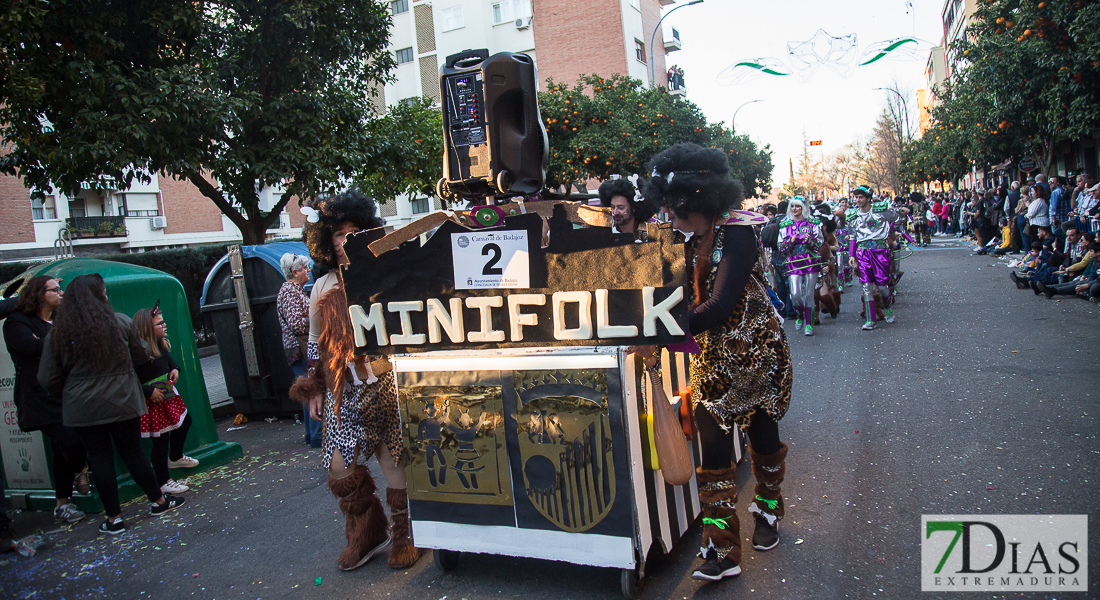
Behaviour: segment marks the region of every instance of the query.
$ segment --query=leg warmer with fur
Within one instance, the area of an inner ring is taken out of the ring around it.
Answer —
[[[735,479],[736,467],[732,466],[725,469],[715,470],[697,469],[697,478],[703,518],[702,549],[704,556],[709,548],[714,548],[719,557],[725,557],[739,565],[741,560],[741,546],[739,522],[736,512],[737,490]]]
[[[388,523],[380,500],[376,494],[375,483],[368,469],[361,465],[354,465],[350,475],[337,479],[329,478],[328,485],[334,496],[339,497],[339,505],[346,518],[346,532],[347,546],[338,558],[338,567],[342,570],[351,570],[363,564],[373,556],[373,551],[384,543],[388,544]]]
[[[755,452],[750,446],[749,450],[752,464],[752,471],[756,481],[755,496],[749,508],[750,513],[759,513],[768,520],[769,524],[774,524],[776,520],[781,519],[785,513],[784,501],[781,492],[781,485],[785,476],[785,460],[788,450],[788,446],[781,442],[781,449],[770,455],[761,455]]]
[[[392,522],[391,533],[392,546],[390,550],[388,564],[394,568],[405,568],[410,567],[417,562],[421,554],[421,550],[415,547],[408,510],[408,502],[407,489],[387,488],[387,502],[391,510],[391,518]]]

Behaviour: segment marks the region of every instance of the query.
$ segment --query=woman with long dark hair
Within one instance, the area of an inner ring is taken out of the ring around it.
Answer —
[[[345,530],[347,545],[336,561],[339,570],[353,570],[388,550],[388,564],[395,568],[410,568],[422,553],[414,545],[408,511],[408,499],[394,373],[385,356],[355,356],[352,332],[340,266],[350,263],[343,248],[347,235],[384,226],[373,200],[353,190],[330,198],[319,199],[302,212],[309,213],[303,232],[313,260],[332,270],[316,281],[310,296],[306,375],[297,379],[289,394],[309,406],[312,417],[323,422],[321,466],[328,471],[328,484],[346,517]],[[366,458],[374,454],[387,482],[386,495],[393,523],[387,536],[387,519],[369,469],[357,461],[360,454]]]
[[[27,432],[42,431],[49,439],[52,451],[52,470],[56,500],[54,518],[59,522],[76,523],[86,516],[70,500],[75,486],[80,493],[87,494],[90,490],[86,451],[83,443],[74,430],[64,425],[62,417],[62,403],[59,397],[51,396],[38,382],[37,377],[45,340],[51,328],[54,311],[61,305],[63,293],[58,279],[47,276],[36,276],[27,281],[15,306],[15,311],[5,322],[3,328],[5,342],[15,367],[14,399],[20,429]]]
[[[651,159],[652,176],[643,189],[644,194],[671,212],[673,227],[689,236],[688,259],[695,272],[689,326],[701,352],[691,355],[691,397],[702,446],[701,467],[696,470],[703,515],[702,553],[705,563],[693,572],[692,578],[713,581],[741,574],[741,531],[736,511],[737,489],[732,459],[735,437],[731,427],[740,427],[748,436],[756,488],[749,510],[756,522],[751,542],[757,551],[771,550],[779,543],[777,524],[785,511],[780,487],[785,475],[786,445],[780,440],[778,423],[788,408],[793,380],[788,342],[766,291],[759,256],[759,243],[752,227],[737,224],[728,211],[739,208],[744,193],[740,182],[730,178],[726,154],[719,150],[688,143],[671,146]]]
[[[175,386],[179,378],[179,368],[170,353],[171,346],[167,333],[167,324],[157,304],[155,308],[138,310],[134,317],[134,323],[149,349],[150,361],[134,366],[147,402],[147,413],[141,416],[141,435],[145,438],[151,438],[151,462],[162,492],[175,494],[188,491],[188,486],[169,477],[169,468],[193,468],[199,465],[199,461],[183,454],[183,449],[192,421],[182,397],[177,392]]]
[[[98,273],[77,276],[67,287],[66,300],[56,312],[53,327],[46,339],[38,376],[39,381],[49,394],[62,399],[63,423],[74,429],[88,450],[90,464],[107,517],[100,527],[101,532],[116,535],[126,530],[121,514],[112,446],[112,441],[133,478],[152,503],[149,511],[154,515],[164,514],[183,504],[184,499],[162,493],[141,445],[140,418],[146,411],[145,399],[133,365],[149,361],[148,350],[132,320],[123,314],[114,312],[107,295],[103,278]]]

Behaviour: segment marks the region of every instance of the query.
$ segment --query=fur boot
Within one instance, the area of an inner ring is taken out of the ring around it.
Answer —
[[[329,478],[328,485],[334,496],[339,497],[339,505],[346,518],[346,532],[347,546],[338,558],[338,568],[345,571],[353,570],[390,548],[390,540],[387,533],[388,523],[380,500],[376,494],[376,486],[368,469],[361,465],[354,465],[349,475],[339,479]]]
[[[697,469],[697,478],[703,518],[702,549],[704,557],[709,548],[714,548],[718,556],[727,558],[734,563],[739,565],[741,561],[741,546],[739,522],[736,512],[737,490],[735,479],[735,465],[725,469],[715,470]]]
[[[391,538],[392,544],[389,554],[388,564],[394,568],[400,569],[410,567],[416,563],[421,554],[421,550],[415,547],[408,510],[408,500],[407,489],[387,488],[387,502],[391,510]]]
[[[753,500],[749,508],[757,523],[753,538],[754,547],[759,550],[769,550],[778,543],[777,522],[786,514],[781,488],[785,475],[785,458],[789,449],[786,444],[781,443],[780,449],[771,455],[760,455],[750,446],[749,450],[752,463],[752,470],[756,483]]]

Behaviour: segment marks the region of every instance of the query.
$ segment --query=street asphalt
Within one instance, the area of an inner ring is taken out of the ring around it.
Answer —
[[[1098,421],[1100,308],[1080,299],[1050,300],[1013,287],[1002,259],[975,256],[952,238],[935,238],[934,244],[904,260],[896,323],[861,332],[856,287],[847,290],[839,318],[826,320],[807,338],[786,325],[795,366],[794,399],[779,428],[790,449],[784,492],[788,504],[779,547],[768,553],[752,551],[747,527],[742,576],[706,586],[690,579],[701,534],[697,523],[669,556],[649,556],[642,598],[757,598],[812,599],[1001,598],[1003,594],[970,592],[951,595],[920,592],[921,514],[1100,514]],[[165,517],[150,517],[142,500],[123,507],[129,531],[115,538],[96,533],[102,514],[69,528],[58,528],[46,512],[15,515],[17,535],[44,534],[48,542],[33,559],[9,553],[0,557],[0,598],[403,598],[427,600],[621,598],[619,571],[554,562],[485,555],[464,555],[458,568],[444,575],[427,554],[411,569],[396,572],[379,559],[349,574],[336,570],[335,558],[344,546],[343,521],[318,465],[320,453],[301,444],[303,429],[291,420],[250,422],[246,428],[229,432],[230,419],[217,422],[221,440],[241,443],[246,457],[192,478],[186,505]],[[1095,598],[1100,582],[1100,557],[1088,565],[1089,592],[1012,594],[1012,598]],[[753,482],[746,462],[739,471],[741,523],[753,523],[747,510]],[[1100,556],[1096,534],[1088,542],[1089,555]],[[385,481],[372,461],[380,487]]]

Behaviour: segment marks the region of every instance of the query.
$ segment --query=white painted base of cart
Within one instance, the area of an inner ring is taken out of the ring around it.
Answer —
[[[445,550],[563,561],[573,564],[612,568],[633,569],[636,564],[631,538],[593,534],[579,534],[548,530],[518,529],[513,527],[485,526],[412,520],[413,536],[418,547]]]

